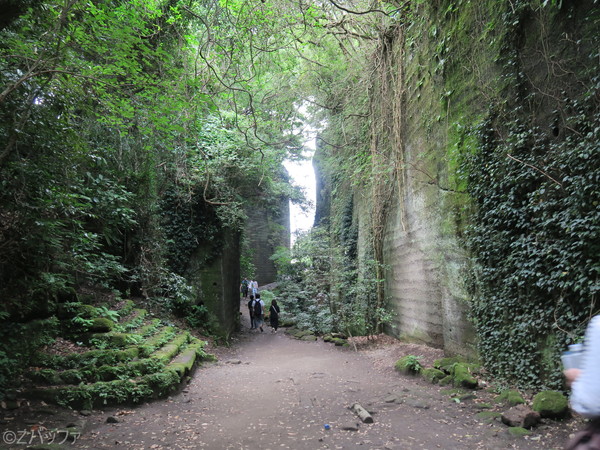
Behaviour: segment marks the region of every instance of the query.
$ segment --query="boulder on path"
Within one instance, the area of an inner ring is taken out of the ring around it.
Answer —
[[[503,423],[511,427],[519,427],[527,429],[536,426],[540,422],[541,418],[540,414],[524,404],[519,404],[504,412],[501,417]]]
[[[536,411],[544,418],[558,419],[567,417],[570,414],[567,397],[560,392],[556,391],[542,391],[534,396],[532,408]]]

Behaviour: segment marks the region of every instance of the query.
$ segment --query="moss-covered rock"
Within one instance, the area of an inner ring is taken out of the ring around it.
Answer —
[[[510,406],[514,406],[520,404],[524,404],[525,400],[519,392],[515,390],[507,390],[502,392],[496,397],[495,402],[500,403]]]
[[[66,303],[62,303],[57,306],[57,317],[62,320],[71,319],[77,316],[87,319],[92,319],[98,317],[98,312],[96,308],[92,305],[82,304],[78,302],[68,302]]]
[[[448,375],[441,379],[440,379],[438,384],[442,385],[443,386],[451,385],[453,382],[453,376],[449,375]]]
[[[159,327],[161,323],[161,319],[153,319],[151,322],[140,327],[136,332],[138,334],[143,337],[149,336],[155,332]]]
[[[186,344],[188,343],[190,336],[188,332],[182,332],[175,336],[169,343],[162,347],[151,355],[151,357],[162,361],[166,363],[171,360],[174,356],[178,354],[180,349]]]
[[[63,371],[60,375],[61,380],[66,384],[78,384],[86,379],[81,370],[77,369],[70,369]]]
[[[441,370],[447,373],[450,373],[452,366],[457,363],[465,363],[467,362],[465,358],[460,356],[454,356],[452,357],[447,357],[438,359],[433,362],[433,367],[439,370]]]
[[[474,389],[478,387],[478,382],[476,378],[472,375],[469,365],[462,363],[457,363],[453,365],[452,373],[453,379],[453,383],[455,386],[462,387],[470,389]]]
[[[570,414],[569,410],[567,397],[560,392],[556,391],[543,391],[535,395],[533,402],[532,409],[540,414],[541,417],[546,418],[562,418],[566,417]]]
[[[88,328],[90,332],[99,333],[104,333],[112,331],[116,324],[112,320],[105,318],[95,317],[97,318],[91,319],[93,320],[92,324]]]
[[[446,377],[446,375],[443,371],[433,368],[426,368],[421,371],[421,375],[428,381],[433,384],[437,384],[440,380]]]
[[[139,345],[140,355],[144,357],[150,356],[155,350],[171,340],[176,334],[176,331],[174,327],[165,327],[160,329],[153,335],[145,340]]]
[[[313,334],[305,334],[300,337],[300,340],[307,341],[315,341],[319,338]]]
[[[408,355],[401,358],[396,362],[394,367],[396,371],[406,375],[415,375],[421,373],[422,367],[419,361],[419,357],[412,355]]]
[[[288,330],[288,334],[292,335],[293,337],[297,339],[301,339],[305,336],[309,335],[314,336],[313,332],[309,330],[303,330],[297,329],[293,328],[295,329]]]

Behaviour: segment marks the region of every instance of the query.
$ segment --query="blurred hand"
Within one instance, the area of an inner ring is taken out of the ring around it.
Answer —
[[[581,372],[581,369],[576,368],[572,368],[570,369],[564,370],[564,375],[566,379],[567,386],[570,387],[574,381],[578,378]]]

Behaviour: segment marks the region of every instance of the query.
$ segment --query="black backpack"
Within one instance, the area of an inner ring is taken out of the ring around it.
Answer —
[[[256,316],[260,316],[262,313],[262,306],[260,302],[261,301],[255,300],[254,307],[254,315]]]

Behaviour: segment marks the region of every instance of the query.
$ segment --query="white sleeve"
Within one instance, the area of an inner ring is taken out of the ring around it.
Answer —
[[[572,391],[570,399],[573,410],[584,416],[589,418],[596,417],[600,417],[600,316],[595,316],[590,322],[586,331],[584,343],[584,351],[581,375],[576,380],[572,386]]]

